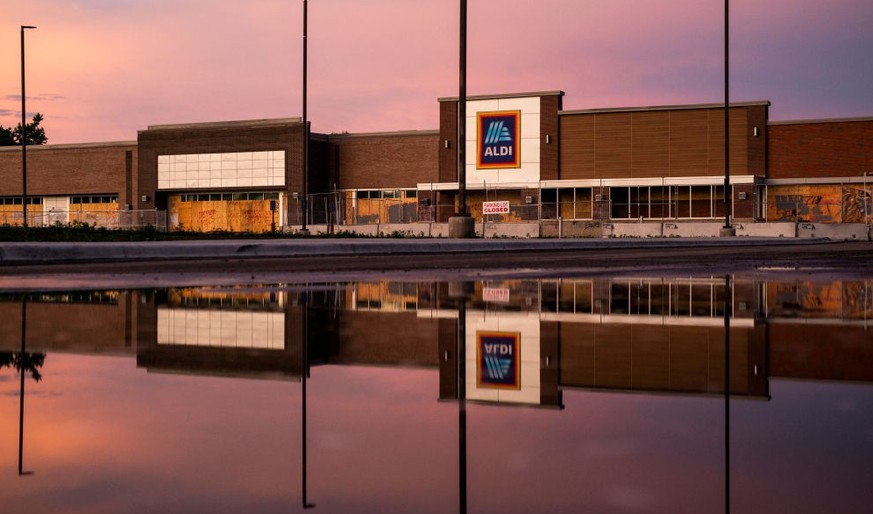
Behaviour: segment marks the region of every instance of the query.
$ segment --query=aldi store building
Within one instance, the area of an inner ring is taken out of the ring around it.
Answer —
[[[173,230],[248,231],[295,230],[305,222],[314,230],[353,230],[370,233],[398,231],[429,235],[446,235],[448,218],[458,210],[458,98],[441,98],[439,104],[440,124],[437,130],[358,134],[311,134],[309,141],[309,173],[303,174],[304,129],[300,118],[150,126],[129,142],[34,146],[28,148],[28,222],[35,225],[78,221],[109,226],[127,226],[148,223]],[[465,146],[467,203],[481,233],[524,236],[717,235],[724,221],[724,105],[717,104],[564,111],[562,91],[468,97]],[[730,113],[730,211],[740,234],[790,235],[854,228],[853,237],[866,236],[870,222],[873,169],[873,118],[770,122],[767,101],[731,104]],[[0,224],[22,222],[21,152],[19,147],[0,148]]]

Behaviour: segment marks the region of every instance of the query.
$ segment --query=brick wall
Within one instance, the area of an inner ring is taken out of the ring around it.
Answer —
[[[435,131],[422,131],[379,134],[370,134],[330,136],[330,149],[327,153],[329,161],[328,167],[332,172],[337,189],[415,188],[418,183],[438,182],[438,164],[439,134]]]
[[[789,178],[833,177],[847,177],[860,176],[865,172],[873,172],[873,119],[860,120],[784,123],[773,123],[768,128],[768,178],[778,179]]]
[[[127,176],[136,174],[136,158],[126,159],[129,151],[134,157],[138,148],[134,142],[117,143],[65,145],[29,146],[27,150],[27,195],[42,196],[81,194],[118,194],[120,204],[131,203],[128,197]],[[0,149],[0,196],[20,195],[22,184],[20,147],[7,147]]]
[[[439,182],[458,182],[457,149],[457,137],[458,101],[443,101],[440,102],[439,165]],[[470,156],[466,156],[465,159],[470,159]],[[447,140],[449,145],[444,145]]]

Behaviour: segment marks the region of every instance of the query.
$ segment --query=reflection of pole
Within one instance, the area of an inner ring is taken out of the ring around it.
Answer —
[[[23,451],[24,429],[25,386],[25,368],[24,364],[25,360],[26,344],[26,300],[22,300],[21,344],[21,352],[19,356],[20,390],[20,405],[19,428],[19,439],[18,472],[19,476],[31,474],[31,472],[24,473],[23,468]]]
[[[314,504],[309,504],[307,498],[307,397],[306,386],[309,373],[308,344],[308,300],[309,290],[302,292],[301,298],[303,305],[303,337],[302,346],[303,366],[301,374],[302,404],[301,412],[302,422],[302,449],[301,453],[302,457],[302,501],[304,509],[311,508],[315,506]]]
[[[467,509],[467,479],[466,475],[467,461],[466,422],[466,386],[465,381],[466,365],[466,353],[465,349],[466,335],[466,298],[461,298],[459,302],[457,344],[456,352],[459,410],[459,512],[466,513]]]
[[[724,304],[725,354],[725,385],[724,389],[725,407],[725,514],[730,513],[730,322],[732,302],[731,299],[731,279],[730,275],[725,275],[725,279]]]

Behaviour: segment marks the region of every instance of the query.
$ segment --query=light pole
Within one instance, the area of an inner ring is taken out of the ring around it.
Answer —
[[[724,181],[723,198],[725,213],[725,221],[724,226],[721,232],[723,236],[728,236],[733,235],[733,230],[730,219],[731,215],[730,174],[730,141],[729,96],[729,0],[725,0],[724,15],[724,110],[724,145],[725,149],[724,160]]]
[[[730,173],[730,130],[729,107],[729,0],[725,0],[724,9],[724,95],[724,139],[724,169],[724,185],[723,198],[725,213],[725,222],[721,232],[721,236],[731,236],[735,235],[735,231],[731,224],[731,214]]]
[[[302,201],[303,219],[301,232],[307,233],[308,201],[308,182],[309,160],[309,128],[307,114],[307,106],[308,100],[307,95],[308,75],[308,2],[305,0],[303,2],[303,70],[302,75],[303,79],[302,94],[302,120],[304,133],[303,154],[303,197]]]
[[[467,215],[466,194],[466,100],[467,90],[466,85],[467,59],[467,0],[461,0],[460,5],[459,78],[458,130],[459,204],[458,212],[462,216]]]
[[[459,186],[458,195],[458,210],[449,220],[449,238],[471,238],[475,236],[475,229],[472,218],[467,210],[466,187],[466,99],[467,51],[467,0],[460,0],[459,87],[457,132],[458,136],[457,149],[458,182]]]
[[[21,70],[21,101],[22,105],[21,114],[22,119],[21,124],[21,130],[22,166],[22,192],[23,224],[24,228],[28,226],[27,204],[27,182],[26,149],[27,144],[26,131],[26,103],[25,80],[25,29],[35,29],[35,26],[30,26],[22,25],[20,28]]]

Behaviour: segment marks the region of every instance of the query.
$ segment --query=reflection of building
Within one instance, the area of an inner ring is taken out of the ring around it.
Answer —
[[[154,329],[137,347],[137,365],[153,371],[171,371],[192,373],[300,377],[302,358],[299,342],[303,336],[302,310],[300,306],[287,304],[287,295],[267,292],[184,289],[171,291],[158,297],[154,304]]]
[[[725,353],[724,313],[729,311],[731,395],[767,399],[769,378],[798,378],[873,382],[873,281],[812,282],[761,282],[734,279],[727,295],[724,279],[601,278],[484,282],[456,288],[444,283],[367,283],[325,286],[310,292],[261,289],[178,289],[165,292],[108,292],[40,294],[0,299],[0,312],[7,321],[0,328],[0,350],[15,351],[21,346],[21,301],[27,301],[26,339],[29,351],[136,355],[138,365],[152,371],[297,379],[303,368],[303,341],[307,341],[310,365],[406,366],[439,369],[439,398],[457,398],[457,361],[460,302],[464,301],[465,396],[467,400],[561,407],[564,388],[712,395],[724,393]]]
[[[138,133],[137,141],[32,147],[30,178],[32,224],[81,221],[120,226],[148,222],[174,229],[267,231],[301,225],[302,197],[309,192],[311,224],[342,225],[444,223],[458,208],[457,148],[464,143],[467,158],[466,186],[471,214],[482,221],[485,201],[508,202],[508,211],[488,215],[488,221],[536,224],[541,235],[588,236],[610,234],[610,223],[623,223],[624,230],[637,230],[629,222],[658,221],[658,235],[681,235],[687,223],[724,220],[724,108],[719,104],[577,110],[563,110],[563,91],[469,97],[467,105],[467,141],[457,142],[457,98],[439,98],[439,126],[433,130],[364,134],[313,134],[307,192],[303,188],[302,150],[305,139],[300,118],[150,126]],[[872,185],[866,182],[873,156],[873,118],[769,122],[769,101],[734,103],[730,109],[730,206],[740,229],[757,222],[826,223],[869,223]],[[0,149],[0,224],[21,222],[20,155],[16,148]],[[398,227],[425,233],[442,228],[429,225]],[[718,233],[717,222],[696,229]],[[773,234],[790,235],[795,231],[771,227]]]
[[[37,293],[18,297],[0,297],[0,348],[7,350],[15,350],[21,346],[22,313],[21,300],[28,302],[26,326],[27,346],[35,351],[53,351],[83,353],[128,354],[134,352],[137,344],[136,316],[138,293],[108,291],[104,292]]]

